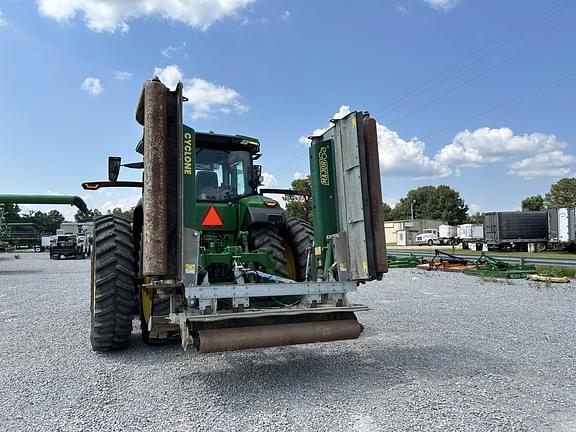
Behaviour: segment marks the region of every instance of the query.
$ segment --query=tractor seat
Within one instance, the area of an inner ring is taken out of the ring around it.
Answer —
[[[218,199],[219,194],[218,181],[218,176],[216,172],[212,171],[208,171],[198,171],[196,174],[196,187],[197,195],[198,199],[205,200],[214,200]]]

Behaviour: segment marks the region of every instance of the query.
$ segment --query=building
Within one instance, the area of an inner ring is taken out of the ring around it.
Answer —
[[[416,219],[412,220],[408,219],[409,220],[387,221],[384,222],[386,241],[389,243],[396,243],[397,235],[397,231],[416,231],[420,233],[425,229],[439,229],[439,226],[445,223],[444,221],[428,219]]]

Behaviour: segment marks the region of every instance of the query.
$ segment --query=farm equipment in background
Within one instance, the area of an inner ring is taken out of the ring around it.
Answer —
[[[302,220],[288,219],[279,203],[257,192],[262,181],[261,166],[252,163],[260,157],[260,142],[253,137],[197,132],[182,123],[182,84],[171,92],[158,79],[145,82],[135,117],[145,130],[137,149],[144,161],[123,166],[143,169],[143,183],[117,181],[121,159],[109,156],[109,181],[83,183],[86,190],[120,186],[133,186],[143,189],[143,198],[135,209],[133,221],[112,215],[96,218],[92,259],[91,308],[91,344],[95,351],[107,351],[125,348],[129,344],[134,309],[139,316],[144,340],[151,344],[163,343],[178,336],[184,349],[191,343],[201,352],[224,351],[358,338],[362,330],[354,313],[367,310],[367,306],[350,303],[347,294],[359,284],[378,279],[387,271],[376,125],[367,113],[353,112],[334,122],[330,129],[312,139],[310,150],[314,228]]]
[[[537,273],[536,269],[534,265],[514,264],[506,263],[484,254],[482,254],[479,258],[475,260],[472,267],[464,270],[465,274],[483,277],[513,279],[526,279],[528,275],[535,274]]]
[[[55,205],[67,204],[75,206],[83,213],[87,213],[88,209],[84,201],[79,196],[57,195],[28,195],[4,194],[0,194],[0,204],[32,204]]]
[[[392,255],[388,255],[388,269],[397,268],[416,268],[420,264],[424,263],[424,257],[418,257],[410,253],[410,256],[404,257],[400,257]]]
[[[462,258],[456,256],[441,250],[436,249],[434,257],[427,262],[423,262],[415,267],[425,270],[438,270],[452,272],[461,272],[475,265],[469,260]]]
[[[87,213],[88,209],[85,203],[80,197],[63,195],[28,195],[0,194],[0,225],[0,243],[4,244],[4,249],[23,247],[32,248],[38,253],[44,250],[42,243],[42,234],[34,224],[21,222],[5,223],[3,216],[4,211],[3,204],[34,204],[51,205],[68,204],[76,206],[82,213]]]
[[[41,230],[33,223],[23,223],[18,222],[14,223],[6,223],[2,232],[0,235],[0,239],[7,243],[8,246],[12,249],[34,249],[35,252],[42,252],[43,250],[41,242]]]

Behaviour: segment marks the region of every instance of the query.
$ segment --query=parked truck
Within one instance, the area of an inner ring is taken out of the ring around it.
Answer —
[[[438,230],[434,229],[424,229],[422,233],[416,236],[415,243],[420,246],[425,245],[431,246],[434,245],[453,245],[458,243],[457,238],[457,226],[446,225],[440,225]]]
[[[50,259],[72,258],[79,259],[84,259],[90,255],[90,243],[87,235],[83,234],[60,234],[53,240],[50,249]]]

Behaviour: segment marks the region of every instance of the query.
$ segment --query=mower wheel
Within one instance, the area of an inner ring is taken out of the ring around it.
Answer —
[[[132,317],[135,301],[134,262],[131,225],[127,219],[113,215],[105,215],[96,219],[94,226],[94,248],[92,256],[91,301],[91,342],[93,351],[109,351],[123,349],[128,347],[132,328]]]
[[[179,334],[179,329],[174,329],[167,325],[165,327],[162,337],[152,336],[148,330],[148,324],[144,316],[143,309],[144,309],[141,305],[140,320],[143,341],[147,344],[153,346],[165,345],[172,339]],[[152,302],[152,316],[168,316],[170,313],[170,297],[160,298],[156,292],[154,295]]]

